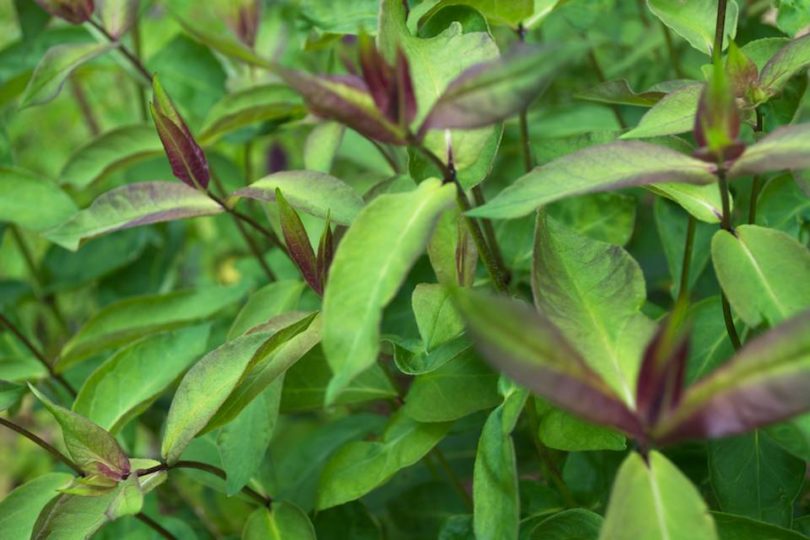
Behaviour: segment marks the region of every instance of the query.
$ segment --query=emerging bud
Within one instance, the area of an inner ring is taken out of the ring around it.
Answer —
[[[755,63],[732,41],[729,46],[726,62],[726,70],[732,86],[735,97],[744,99],[748,102],[748,98],[758,81],[758,70]]]
[[[47,12],[53,16],[61,18],[73,24],[81,24],[89,20],[95,10],[94,0],[36,0],[37,3]]]
[[[371,37],[365,33],[359,35],[360,64],[364,80],[373,99],[379,111],[385,116],[387,120],[404,128],[408,126],[416,114],[416,101],[408,61],[402,50],[398,48],[395,64],[390,66],[377,49]]]
[[[224,6],[225,11],[222,15],[228,25],[241,42],[251,48],[254,48],[261,17],[261,0],[229,0]]]
[[[309,286],[319,295],[323,295],[323,288],[318,269],[318,262],[303,224],[297,212],[285,199],[280,189],[276,188],[275,193],[280,215],[281,228],[290,257],[298,267]]]
[[[714,65],[712,75],[700,98],[694,126],[694,136],[699,148],[696,153],[697,157],[708,161],[720,163],[738,158],[744,149],[744,145],[738,139],[741,121],[733,90],[726,71],[718,60]]]
[[[331,225],[331,220],[329,214],[327,216],[324,228],[319,244],[316,262],[318,277],[322,290],[326,283],[330,266],[334,257],[334,240]]]
[[[164,90],[156,75],[153,79],[153,87],[154,101],[149,104],[157,130],[175,177],[192,187],[203,190],[207,190],[210,178],[209,166],[203,150],[196,141],[169,97]]]

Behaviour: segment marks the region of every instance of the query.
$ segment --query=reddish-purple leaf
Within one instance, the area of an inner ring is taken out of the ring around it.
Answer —
[[[682,320],[685,313],[685,304],[679,304],[674,312],[662,324],[646,348],[637,380],[636,395],[636,409],[648,427],[654,425],[662,413],[670,411],[677,406],[682,396],[688,348],[688,338],[682,330]]]
[[[160,84],[159,79],[155,76],[153,80],[154,102],[150,106],[157,131],[163,145],[174,175],[189,186],[207,191],[210,176],[208,162],[202,149],[196,141],[169,97]]]
[[[300,93],[313,113],[324,118],[334,119],[368,137],[382,142],[401,145],[406,143],[406,132],[399,126],[389,121],[378,108],[364,80],[352,75],[326,77],[312,75],[279,67],[277,71],[287,84]]]
[[[452,296],[455,305],[466,322],[474,343],[487,361],[512,379],[558,406],[588,421],[616,428],[636,438],[644,438],[640,420],[600,376],[588,366],[577,351],[545,316],[522,302],[488,296],[463,289],[453,289]]]
[[[63,19],[73,24],[81,24],[89,20],[95,9],[94,0],[35,0],[46,12],[52,15]]]
[[[288,203],[282,194],[281,190],[276,188],[276,199],[279,209],[281,227],[290,256],[300,270],[305,280],[314,291],[321,296],[323,292],[323,283],[319,278],[318,263],[314,252],[303,224],[295,209]]]
[[[741,433],[783,420],[810,409],[810,310],[805,312],[777,326],[748,343],[728,362],[687,390],[679,406],[669,414],[664,415],[652,432],[657,442],[668,443],[697,438],[717,438]]]

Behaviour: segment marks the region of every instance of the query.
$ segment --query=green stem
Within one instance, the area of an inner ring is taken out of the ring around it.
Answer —
[[[749,205],[748,223],[753,225],[756,221],[758,198],[763,185],[763,179],[758,175],[753,176]],[[756,115],[756,124],[754,128],[755,137],[763,132],[763,117],[761,112],[759,109],[755,109]]]
[[[70,89],[90,134],[94,137],[98,136],[101,131],[99,124],[88,101],[82,86],[75,74],[69,78],[69,83]]]
[[[414,141],[413,146],[438,167],[443,176],[445,183],[453,183],[456,187],[456,195],[457,203],[480,256],[484,263],[497,291],[503,293],[508,292],[506,273],[498,266],[495,257],[485,241],[483,234],[477,222],[465,214],[472,208],[456,175],[455,171],[447,165],[431,151],[420,143]]]
[[[735,351],[740,349],[742,345],[734,323],[729,302],[724,292],[721,291],[721,301],[725,327],[731,343]]]
[[[534,165],[531,148],[528,126],[527,115],[527,110],[523,109],[520,113],[519,118],[521,145],[525,172],[529,172],[533,169]]]
[[[442,452],[438,447],[434,447],[433,453],[441,467],[442,468],[467,508],[472,512],[473,506],[473,501],[457,475]]]
[[[687,229],[681,273],[678,298],[678,302],[681,303],[688,301],[689,293],[689,276],[695,236],[696,222],[695,218],[689,213],[688,218]]]
[[[225,480],[228,477],[224,470],[206,463],[188,460],[181,460],[170,466],[166,466],[166,469],[173,469],[180,468],[201,470]],[[263,506],[270,508],[272,504],[272,498],[261,494],[249,486],[242,487],[242,492]]]
[[[109,42],[117,44],[117,49],[130,63],[147,81],[151,81],[153,77],[151,73],[143,64],[138,57],[114,36],[107,31],[101,24],[91,18],[87,23],[101,33]]]
[[[497,238],[492,220],[484,218],[481,222],[483,230],[487,243],[491,250],[496,263],[502,273],[505,277],[507,284],[512,280],[503,258],[502,252],[498,243]],[[479,184],[472,189],[473,196],[476,206],[481,206],[486,203],[485,196]]]
[[[176,536],[162,526],[157,522],[143,512],[141,512],[133,516],[137,519],[151,528],[160,535],[164,538],[168,540],[178,540]]]
[[[684,78],[684,74],[676,48],[675,48],[671,33],[668,27],[664,23],[659,21],[661,27],[671,64],[678,78]]]
[[[76,397],[77,393],[70,383],[60,374],[56,373],[52,365],[41,351],[4,315],[0,313],[0,325],[5,326],[35,357],[46,369],[50,377],[59,382],[72,397]]]
[[[593,70],[600,82],[607,82],[607,79],[592,48],[589,51],[589,60]],[[627,125],[621,115],[619,107],[615,104],[611,104],[610,107],[621,129],[626,129]]]
[[[539,439],[539,420],[536,409],[534,397],[530,396],[524,408],[528,416],[529,436],[535,447],[541,466],[543,476],[555,486],[563,498],[566,507],[575,509],[578,505],[575,498],[563,479],[558,469],[552,460],[547,449]]]
[[[33,442],[53,456],[56,460],[60,461],[70,468],[80,476],[86,475],[79,466],[69,458],[63,454],[57,449],[33,433],[9,420],[0,417],[0,424],[16,432]]]
[[[142,52],[142,40],[140,24],[140,3],[139,0],[134,8],[135,14],[132,27],[130,32],[132,37],[133,47],[133,55],[141,64]],[[140,117],[143,122],[147,122],[149,118],[149,113],[147,103],[145,88],[136,81],[135,84],[135,90],[138,97]]]
[[[728,184],[724,170],[720,168],[717,174],[722,202],[722,208],[723,212],[721,224],[722,229],[727,231],[732,234],[734,233],[731,221],[730,208],[730,198]],[[734,323],[733,318],[728,300],[721,287],[721,299],[724,321],[729,338],[736,351],[741,347],[741,342]]]

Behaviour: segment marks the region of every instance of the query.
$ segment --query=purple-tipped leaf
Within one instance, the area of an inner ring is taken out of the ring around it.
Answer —
[[[647,425],[654,425],[661,414],[675,408],[682,397],[688,348],[688,338],[681,328],[685,305],[681,304],[662,324],[645,350],[637,381],[636,394],[636,409]]]
[[[95,9],[94,0],[36,0],[37,3],[47,12],[53,16],[61,18],[73,24],[81,24],[89,20]]]
[[[316,257],[303,224],[295,209],[288,203],[282,194],[281,190],[276,188],[276,201],[279,208],[281,228],[289,254],[300,270],[305,280],[316,293],[322,296],[323,290],[322,283],[319,278],[318,265]]]
[[[112,435],[96,424],[82,416],[55,404],[29,384],[30,390],[49,411],[60,425],[66,449],[69,455],[84,472],[91,475],[99,475],[117,481],[122,479],[130,473],[130,463],[128,458]]]
[[[473,129],[498,123],[526,108],[546,87],[552,76],[571,55],[571,51],[566,49],[539,48],[522,45],[496,60],[475,65],[465,71],[451,82],[434,106],[420,129],[420,135],[429,129]]]
[[[462,289],[453,289],[452,294],[453,301],[466,323],[477,348],[488,362],[521,385],[585,420],[619,429],[636,438],[644,438],[643,430],[639,419],[601,377],[588,366],[576,350],[546,317],[529,306],[518,301],[492,297]]]
[[[278,67],[277,72],[287,84],[301,94],[310,110],[315,114],[321,117],[335,120],[368,137],[382,142],[401,145],[406,143],[406,132],[399,126],[389,121],[378,108],[365,81],[358,77],[351,75],[336,77],[317,76]]]
[[[175,177],[192,187],[203,190],[207,190],[210,177],[208,162],[202,149],[196,141],[169,97],[162,87],[157,77],[153,78],[154,101],[150,106],[155,125]]]
[[[688,389],[678,407],[663,418],[654,429],[654,440],[663,443],[671,443],[687,439],[706,438],[718,438],[738,434],[786,419],[810,409],[810,310],[805,312],[777,326],[748,343],[727,363]]]
[[[787,169],[803,169],[810,168],[810,123],[788,126],[784,126],[776,129],[761,140],[748,147],[734,163],[728,173],[730,177],[742,176],[749,174],[756,174]]]

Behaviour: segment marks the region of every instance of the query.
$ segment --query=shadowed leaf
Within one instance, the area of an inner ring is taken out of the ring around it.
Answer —
[[[760,85],[771,95],[779,94],[791,77],[810,66],[810,34],[787,42],[765,65],[761,71],[759,79]]]
[[[734,163],[728,173],[729,177],[735,177],[750,174],[755,174],[786,169],[801,169],[810,168],[810,123],[779,127],[759,141],[749,146],[745,151]]]
[[[275,199],[278,205],[281,227],[288,253],[293,261],[298,267],[305,280],[318,295],[323,295],[323,283],[320,281],[316,257],[305,228],[298,214],[287,202],[278,186],[275,190]]]

